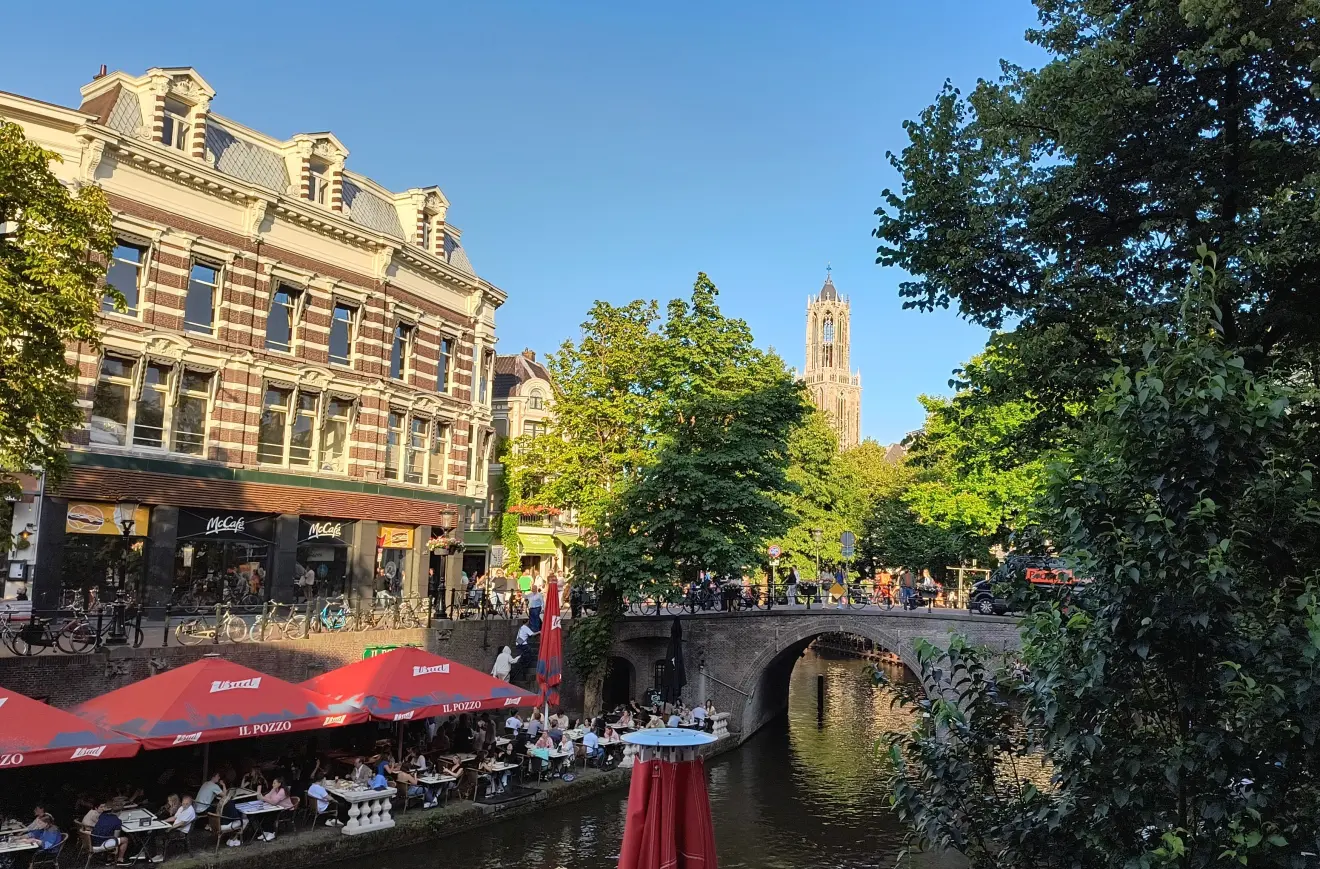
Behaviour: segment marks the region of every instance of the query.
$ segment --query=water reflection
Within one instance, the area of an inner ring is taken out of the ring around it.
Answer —
[[[890,709],[890,693],[872,689],[863,677],[864,663],[853,659],[829,658],[810,651],[797,663],[792,676],[789,716],[767,728],[740,749],[712,762],[708,770],[720,867],[767,867],[773,869],[892,867],[901,846],[902,832],[885,805],[888,758],[875,748],[887,730],[904,727],[905,713]],[[453,837],[440,843],[357,860],[341,869],[366,869],[387,865],[393,869],[424,869],[452,865],[488,869],[516,865],[524,869],[615,869],[623,831],[626,792],[620,792],[563,807],[553,813],[520,819]],[[954,856],[918,855],[910,863],[916,869],[953,869],[965,864]],[[816,706],[816,678],[826,676],[825,714],[818,720]]]

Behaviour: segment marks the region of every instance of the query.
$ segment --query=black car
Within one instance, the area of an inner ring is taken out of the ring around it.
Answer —
[[[1023,555],[1010,555],[988,577],[975,583],[969,594],[969,611],[985,615],[1000,615],[1022,610],[1026,604],[1030,590],[1072,585],[1074,581],[1071,571],[1061,559],[1045,556]]]

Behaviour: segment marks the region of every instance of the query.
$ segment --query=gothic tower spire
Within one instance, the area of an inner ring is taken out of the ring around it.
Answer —
[[[850,341],[850,304],[847,297],[840,296],[832,281],[832,268],[827,264],[825,283],[816,296],[808,298],[807,313],[806,358],[803,380],[816,407],[828,416],[839,440],[840,449],[847,449],[860,443],[861,386],[859,373],[850,371],[849,361]]]

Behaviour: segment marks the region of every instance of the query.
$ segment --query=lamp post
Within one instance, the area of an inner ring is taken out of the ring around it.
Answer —
[[[111,627],[106,643],[112,645],[123,645],[127,643],[124,594],[127,581],[129,553],[138,507],[137,502],[125,501],[118,504],[116,510],[116,521],[122,533],[122,548],[119,579],[116,585]]]

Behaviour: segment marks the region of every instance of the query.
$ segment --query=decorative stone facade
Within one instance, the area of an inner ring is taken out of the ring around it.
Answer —
[[[836,291],[831,279],[828,275],[818,296],[808,298],[807,309],[806,357],[803,380],[816,407],[828,415],[839,439],[839,449],[847,449],[860,444],[861,392],[860,373],[850,371],[850,302]]]

